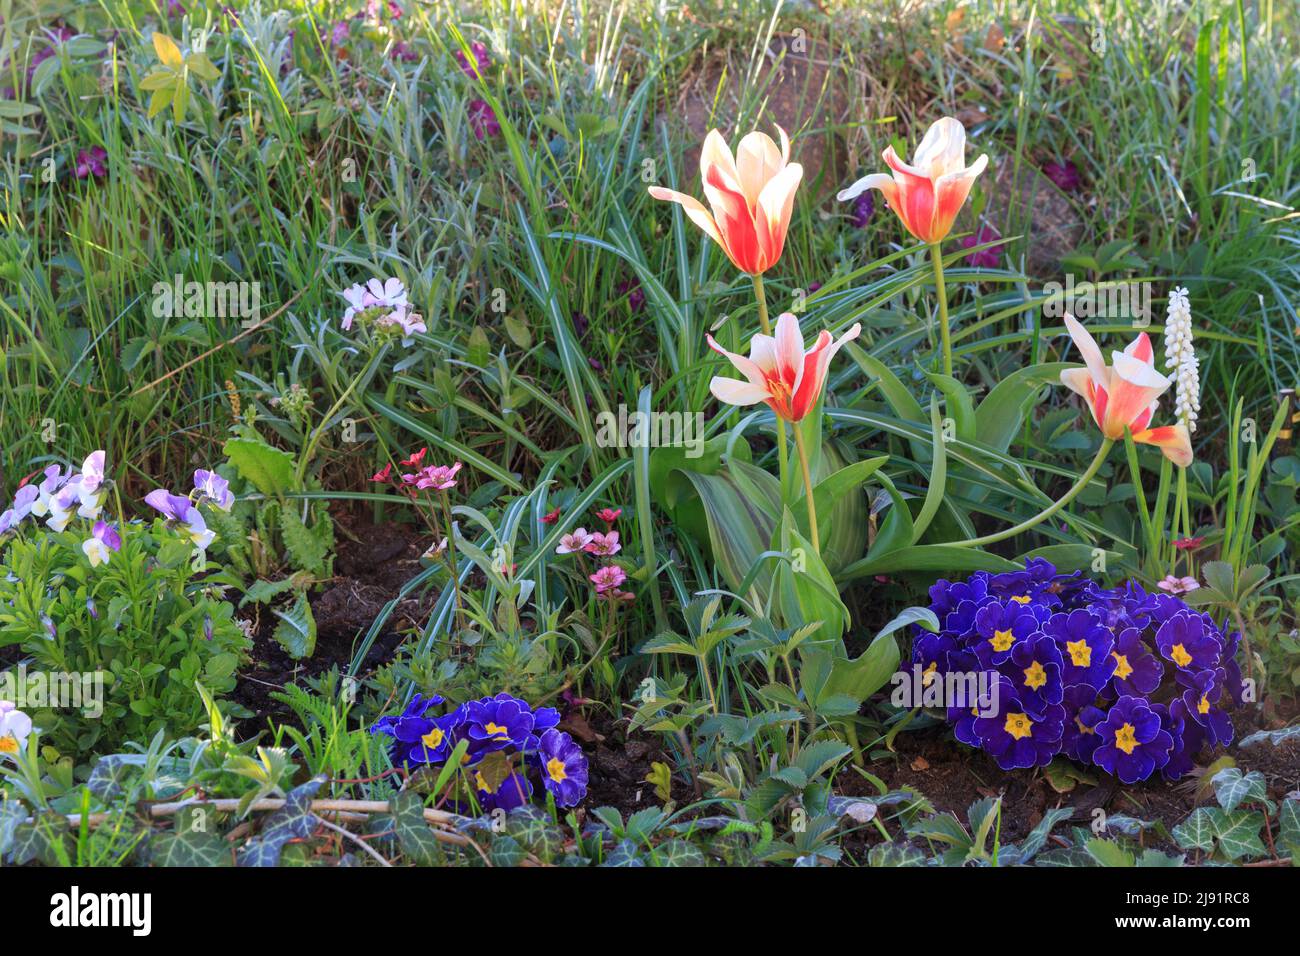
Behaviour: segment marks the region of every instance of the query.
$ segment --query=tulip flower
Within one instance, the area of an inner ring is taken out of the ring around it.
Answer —
[[[728,358],[747,381],[718,377],[712,379],[710,389],[716,398],[728,404],[743,406],[764,402],[781,419],[793,423],[801,421],[814,407],[824,387],[831,359],[845,343],[858,337],[862,328],[858,323],[836,341],[829,331],[823,330],[812,348],[805,351],[797,317],[788,311],[778,318],[775,336],[756,335],[751,339],[749,358],[725,350],[710,336],[706,337],[710,347]]]
[[[1188,430],[1184,424],[1151,428],[1149,424],[1157,407],[1159,396],[1173,384],[1156,370],[1154,350],[1147,335],[1143,332],[1121,352],[1112,352],[1112,365],[1106,365],[1100,349],[1092,337],[1078,321],[1067,314],[1065,324],[1085,363],[1085,369],[1068,369],[1060,374],[1062,382],[1085,400],[1104,437],[1112,441],[1122,439],[1126,428],[1130,430],[1134,441],[1158,446],[1167,458],[1182,467],[1188,466],[1193,458]]]
[[[852,201],[868,189],[879,189],[908,232],[921,241],[930,244],[941,242],[951,231],[956,217],[968,196],[974,181],[987,165],[987,155],[981,155],[969,168],[964,164],[965,128],[956,118],[944,117],[930,126],[915,154],[910,165],[900,159],[891,145],[884,150],[882,158],[892,171],[892,175],[880,173],[866,176],[839,193],[837,198],[842,201]]]
[[[681,204],[687,216],[724,250],[734,265],[741,271],[757,277],[775,265],[781,256],[797,189],[804,173],[801,164],[789,162],[790,142],[784,130],[777,126],[781,143],[780,148],[764,133],[753,131],[742,139],[735,156],[717,129],[709,132],[700,155],[701,184],[712,211],[690,195],[656,186],[648,188],[651,197]]]
[[[764,402],[775,413],[778,422],[799,423],[816,405],[825,387],[830,361],[844,344],[857,338],[861,331],[861,324],[856,324],[837,340],[824,329],[812,348],[805,351],[797,317],[791,313],[784,313],[778,318],[775,336],[755,335],[751,341],[749,358],[730,352],[718,345],[711,336],[707,336],[708,346],[727,357],[747,381],[716,377],[711,380],[710,390],[717,399],[728,404],[744,406]],[[819,531],[816,518],[810,466],[801,428],[795,427],[793,431],[802,469],[809,515],[811,544],[819,552]],[[784,441],[783,432],[778,432],[778,441]]]

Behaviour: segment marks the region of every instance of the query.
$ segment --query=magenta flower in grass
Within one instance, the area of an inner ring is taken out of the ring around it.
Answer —
[[[418,489],[444,491],[456,486],[456,476],[463,464],[457,460],[451,467],[441,465],[424,467],[415,473],[402,475],[403,482],[407,484],[414,484]]]
[[[107,161],[108,155],[104,147],[94,146],[89,149],[79,151],[76,159],[75,174],[78,179],[85,179],[89,177],[102,178],[107,175]]]
[[[350,33],[350,20],[340,20],[335,23],[332,28],[330,34],[330,44],[336,48],[340,47],[348,40]]]
[[[588,766],[586,757],[569,734],[551,728],[539,737],[538,758],[541,768],[544,788],[554,795],[559,807],[574,807],[585,797],[588,781]]]
[[[1170,733],[1162,729],[1160,715],[1147,701],[1124,694],[1109,710],[1104,720],[1098,723],[1095,729],[1102,741],[1093,753],[1093,762],[1118,778],[1126,785],[1148,779],[1155,770],[1167,765],[1175,741]]]
[[[481,141],[489,137],[494,137],[500,134],[501,130],[500,124],[493,108],[486,100],[476,98],[470,101],[467,106],[467,118],[472,131],[477,139]]]
[[[1156,634],[1156,645],[1162,657],[1173,662],[1180,671],[1197,670],[1216,666],[1220,660],[1222,649],[1220,642],[1208,628],[1200,615],[1191,611],[1180,611],[1162,624]]]
[[[585,550],[592,539],[593,535],[584,528],[579,527],[572,532],[561,536],[560,543],[555,550],[557,554],[579,553]]]
[[[610,592],[616,592],[626,580],[626,572],[617,565],[611,564],[599,568],[596,572],[589,576],[589,580],[595,585],[597,594],[606,594]],[[609,596],[621,596],[612,594]]]
[[[870,190],[862,193],[854,200],[850,216],[850,220],[853,226],[860,229],[865,228],[870,223],[875,211],[874,195]]]
[[[1054,162],[1046,162],[1041,168],[1042,173],[1064,192],[1078,192],[1082,187],[1082,180],[1077,167],[1072,161],[1065,160],[1060,163]]]
[[[168,17],[183,17],[186,12],[186,8],[177,0],[167,0],[167,13]]]
[[[390,58],[404,62],[415,62],[419,59],[419,55],[412,46],[405,41],[399,39],[392,47],[389,52]]]
[[[193,474],[193,483],[200,502],[206,501],[221,510],[227,512],[231,511],[234,501],[234,496],[229,487],[229,482],[213,471],[198,468]]]
[[[486,44],[475,40],[470,46],[472,61],[460,50],[455,51],[454,56],[462,72],[471,78],[478,78],[490,68],[491,60]]]
[[[619,540],[619,531],[610,531],[606,533],[597,532],[592,534],[584,549],[587,553],[598,556],[612,556],[622,549]]]
[[[972,266],[978,268],[997,268],[1001,262],[1001,254],[999,250],[991,248],[971,253],[966,257],[966,261]],[[1001,238],[997,231],[987,226],[982,226],[972,235],[964,237],[961,241],[961,245],[965,248],[971,248],[991,242],[996,241]]]
[[[86,555],[92,567],[108,562],[112,553],[120,552],[121,544],[121,538],[116,528],[101,520],[93,526],[92,537],[85,540],[82,545],[83,551]]]

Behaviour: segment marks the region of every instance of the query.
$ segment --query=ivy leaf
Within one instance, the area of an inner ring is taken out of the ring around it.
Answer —
[[[1272,804],[1267,797],[1267,785],[1264,777],[1259,771],[1251,771],[1245,775],[1236,767],[1229,767],[1215,774],[1212,780],[1218,801],[1224,810],[1233,811],[1243,802],[1263,804],[1272,809]]]
[[[302,659],[310,657],[314,651],[317,634],[317,627],[306,593],[300,593],[292,609],[287,613],[275,609],[271,610],[280,620],[273,633],[273,637],[293,659]]]
[[[443,850],[423,814],[423,798],[413,791],[404,791],[389,800],[389,814],[391,825],[402,853],[418,865],[431,866],[443,862]]]
[[[152,866],[167,867],[228,867],[233,865],[229,846],[218,834],[190,828],[178,831],[161,833],[153,836],[148,843],[148,861]]]
[[[1087,854],[1100,865],[1106,867],[1132,867],[1136,864],[1133,853],[1113,841],[1099,838],[1092,838],[1085,847]]]
[[[1210,853],[1213,849],[1214,828],[1209,817],[1209,808],[1202,807],[1197,809],[1182,823],[1173,828],[1172,835],[1177,845],[1183,850],[1198,850]]]
[[[262,867],[278,865],[282,849],[290,840],[307,838],[316,830],[317,819],[311,811],[311,802],[327,778],[322,774],[288,792],[284,805],[270,814],[265,821],[260,835],[248,841],[239,852],[236,865]]]

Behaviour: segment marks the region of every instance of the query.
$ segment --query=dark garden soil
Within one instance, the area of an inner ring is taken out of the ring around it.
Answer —
[[[910,733],[903,731],[895,740],[895,753],[874,761],[866,770],[881,779],[891,791],[910,789],[927,798],[938,812],[951,811],[965,824],[967,807],[981,798],[1003,796],[1001,843],[1013,843],[1026,836],[1050,808],[1072,807],[1075,815],[1058,827],[1091,826],[1095,808],[1158,824],[1143,837],[1143,845],[1177,853],[1168,833],[1199,805],[1214,800],[1212,788],[1195,773],[1173,784],[1157,775],[1145,783],[1126,787],[1095,768],[1075,767],[1087,781],[1077,781],[1069,792],[1058,793],[1041,770],[1002,771],[986,753],[959,744],[945,724]],[[1227,748],[1203,751],[1198,764],[1203,767],[1229,755],[1243,771],[1259,770],[1269,782],[1270,797],[1276,800],[1300,787],[1300,741],[1293,739],[1275,747],[1267,742],[1244,748],[1235,743]],[[1293,698],[1276,706],[1249,705],[1234,712],[1235,742],[1260,729],[1275,729],[1296,722],[1300,707]],[[850,767],[839,774],[835,791],[848,796],[876,796],[876,788]],[[867,824],[844,847],[857,853],[884,839],[873,824]],[[887,814],[882,818],[893,837],[901,838],[902,825]]]
[[[249,607],[241,614],[255,625],[251,662],[240,671],[233,699],[255,714],[244,727],[249,734],[265,728],[268,716],[280,721],[292,716],[286,705],[269,696],[287,684],[304,682],[337,666],[340,672],[346,671],[360,642],[385,605],[397,596],[402,586],[420,570],[419,557],[432,541],[432,536],[413,526],[396,524],[374,525],[344,516],[336,518],[338,543],[333,579],[309,597],[319,633],[313,656],[303,661],[294,661],[272,637],[277,619],[264,608]],[[424,626],[436,595],[414,591],[397,605],[366,655],[359,677],[392,659],[396,650],[413,630]]]

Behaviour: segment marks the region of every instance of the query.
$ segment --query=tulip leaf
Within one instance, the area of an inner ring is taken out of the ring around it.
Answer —
[[[845,345],[846,351],[868,376],[877,380],[881,391],[888,405],[899,418],[921,425],[926,424],[926,418],[923,408],[913,395],[889,367],[884,362],[868,353],[852,341]],[[914,442],[914,451],[921,456],[928,450],[924,446]]]
[[[704,516],[710,553],[729,588],[738,589],[754,564],[766,549],[775,525],[774,513],[780,504],[776,479],[757,467],[741,461],[733,461],[727,468],[712,475],[680,470],[674,474],[684,475],[696,493]],[[753,582],[762,594],[765,590],[766,575],[760,573]]]
[[[1075,366],[1070,363],[1044,363],[1019,369],[1000,381],[981,402],[976,410],[976,437],[978,441],[1004,454],[1033,406],[1035,399],[1043,387],[1059,381],[1061,372]]]
[[[930,544],[905,547],[875,556],[870,555],[845,569],[840,575],[841,583],[867,575],[920,571],[940,571],[952,574],[982,570],[993,572],[1012,571],[1023,568],[1023,564],[1019,564],[991,553],[972,548],[964,548],[940,544]]]
[[[923,373],[945,398],[945,416],[955,421],[956,437],[967,442],[972,441],[976,434],[976,413],[970,394],[965,385],[951,376],[922,369]]]
[[[791,628],[820,621],[822,628],[812,643],[824,644],[833,641],[843,654],[841,638],[848,625],[849,613],[839,595],[836,583],[816,549],[799,533],[792,513],[786,508],[776,535],[772,540],[772,546],[789,557],[778,564],[773,599],[778,606],[786,626]]]

